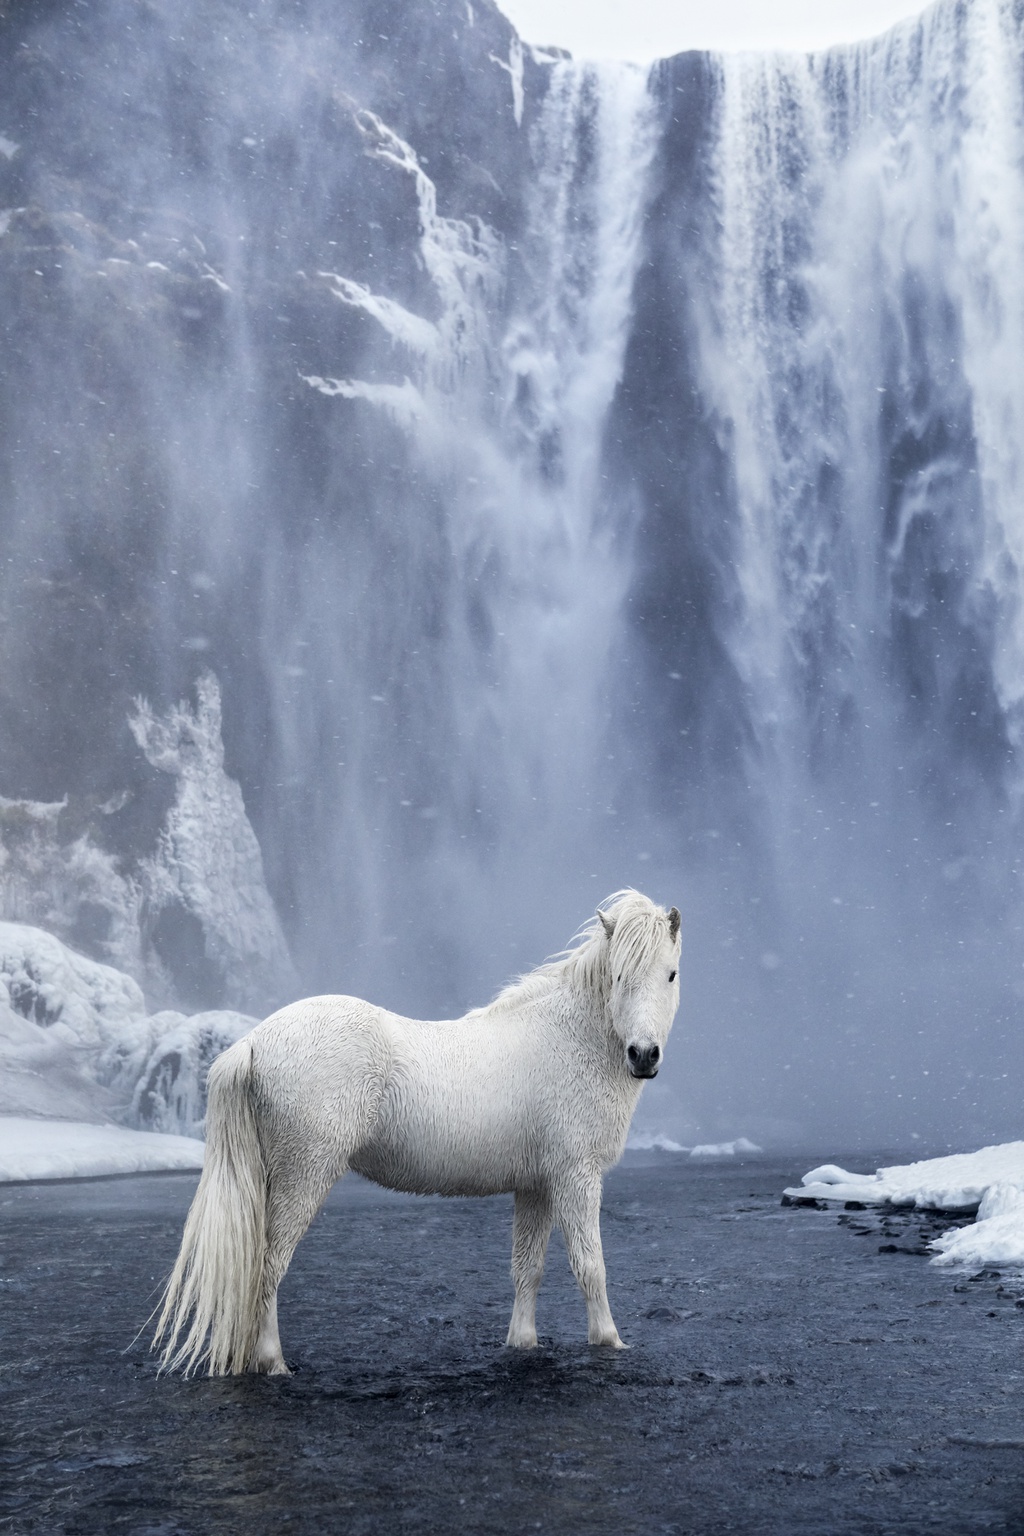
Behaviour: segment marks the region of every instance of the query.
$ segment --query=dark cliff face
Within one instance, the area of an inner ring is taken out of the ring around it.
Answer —
[[[29,5],[6,17],[0,37],[2,132],[18,148],[0,162],[0,206],[8,210],[0,254],[3,323],[2,440],[5,653],[0,780],[8,792],[55,798],[69,789],[105,793],[125,783],[127,702],[140,691],[166,703],[187,687],[202,659],[245,682],[248,723],[231,720],[234,767],[252,781],[261,741],[258,670],[260,571],[269,541],[302,542],[317,523],[339,518],[338,488],[356,512],[349,537],[358,545],[379,515],[401,504],[403,444],[369,459],[358,435],[336,432],[327,401],[313,401],[298,375],[402,377],[404,363],[365,315],[338,302],[316,272],[331,268],[429,316],[437,301],[419,260],[417,196],[408,175],[367,153],[367,112],[422,149],[446,217],[482,219],[511,235],[519,220],[525,142],[514,121],[509,75],[487,59],[508,56],[512,30],[492,5],[438,5],[147,5],[111,2],[87,6]],[[239,548],[238,519],[261,530],[262,548]],[[364,553],[376,575],[388,568],[380,554]]]
[[[228,770],[240,779],[281,909],[292,912],[295,853],[288,828],[319,824],[317,762],[282,764],[280,670],[301,673],[309,638],[288,631],[312,584],[323,591],[309,622],[329,627],[337,610],[359,608],[358,651],[325,670],[358,669],[366,700],[401,679],[392,735],[422,743],[421,700],[438,695],[436,644],[452,582],[443,491],[417,463],[400,426],[363,405],[342,406],[309,388],[304,376],[401,384],[417,361],[363,309],[340,300],[330,272],[434,322],[444,303],[422,256],[422,190],[402,158],[407,145],[433,183],[441,217],[512,242],[521,224],[529,126],[516,123],[509,24],[491,3],[188,4],[108,0],[92,5],[26,4],[0,19],[1,214],[0,535],[6,558],[0,571],[0,792],[52,801],[70,793],[76,831],[86,830],[128,860],[149,849],[166,809],[168,784],[143,761],[125,724],[135,695],[166,708],[210,667],[223,681]],[[338,722],[327,710],[319,744],[336,758]],[[442,768],[421,750],[414,770],[425,780]],[[110,816],[94,809],[128,788],[131,798]]]

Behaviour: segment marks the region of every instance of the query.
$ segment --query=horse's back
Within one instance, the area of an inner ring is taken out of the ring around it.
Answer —
[[[270,1113],[329,1128],[356,1115],[361,1122],[377,1105],[390,1072],[394,1053],[394,1032],[387,1011],[356,997],[323,994],[291,1003],[267,1018],[250,1033],[254,1071],[261,1100]]]

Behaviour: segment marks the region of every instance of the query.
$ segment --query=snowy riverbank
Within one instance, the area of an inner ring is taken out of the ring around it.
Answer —
[[[1024,1269],[1024,1141],[1017,1141],[965,1153],[878,1169],[874,1174],[855,1174],[830,1163],[814,1168],[804,1175],[800,1186],[786,1189],[788,1199],[819,1200],[978,1213],[974,1224],[943,1234],[930,1245],[935,1252],[932,1262],[941,1265],[994,1265]]]
[[[132,1130],[112,1125],[0,1116],[0,1183],[95,1177],[159,1171],[199,1170],[203,1164],[203,1143],[191,1137]]]

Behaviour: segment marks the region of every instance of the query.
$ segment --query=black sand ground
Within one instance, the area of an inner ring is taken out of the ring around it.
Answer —
[[[973,1281],[931,1268],[912,1249],[914,1227],[779,1206],[779,1192],[803,1167],[758,1160],[722,1168],[665,1157],[630,1161],[608,1179],[603,1225],[614,1313],[631,1351],[613,1356],[582,1344],[584,1315],[556,1238],[540,1304],[541,1349],[529,1355],[506,1353],[510,1201],[416,1201],[351,1181],[335,1192],[302,1246],[281,1294],[284,1351],[299,1369],[291,1379],[161,1380],[141,1345],[125,1350],[173,1256],[194,1178],[177,1176],[0,1188],[0,1531],[199,1536],[209,1533],[595,1533],[1024,1532],[1024,1316],[1014,1284],[990,1275]]]

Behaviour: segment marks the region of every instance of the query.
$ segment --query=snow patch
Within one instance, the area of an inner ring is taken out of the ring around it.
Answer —
[[[1024,1187],[1024,1140],[985,1148],[973,1153],[958,1154],[879,1169],[873,1174],[855,1174],[832,1164],[821,1165],[803,1176],[800,1187],[786,1190],[787,1196],[838,1201],[855,1200],[868,1204],[887,1204],[944,1210],[972,1210],[978,1207],[989,1186],[1000,1182]]]
[[[745,1137],[740,1137],[728,1142],[700,1144],[689,1147],[679,1144],[662,1133],[637,1132],[627,1141],[627,1150],[659,1150],[672,1153],[685,1154],[694,1159],[710,1159],[731,1158],[741,1154],[759,1154],[763,1149]]]
[[[0,1115],[0,1183],[105,1176],[155,1171],[199,1170],[202,1166],[204,1146],[191,1138],[130,1130],[112,1125],[40,1120]]]
[[[873,1174],[856,1174],[830,1163],[805,1173],[800,1186],[784,1191],[789,1198],[812,1199],[957,1211],[978,1211],[975,1224],[941,1235],[930,1244],[936,1255],[932,1262],[939,1265],[968,1265],[991,1264],[1024,1269],[1024,1140],[964,1153],[879,1169]]]
[[[943,1266],[963,1265],[974,1266],[996,1265],[1006,1268],[1024,1269],[1024,1190],[1015,1184],[995,1183],[987,1189],[979,1205],[976,1223],[947,1233],[934,1240],[930,1246],[937,1252],[932,1264]]]
[[[709,1159],[728,1158],[741,1154],[759,1154],[763,1149],[745,1137],[741,1137],[732,1141],[714,1144],[699,1144],[690,1149],[690,1157],[695,1158],[705,1158]]]
[[[68,801],[50,802],[10,799],[0,796],[0,917],[16,923],[38,926],[73,942],[83,923],[95,932],[95,946],[106,961],[142,980],[145,970],[140,929],[142,893],[137,883],[122,873],[115,857],[101,849],[86,833],[67,843],[59,826]],[[98,807],[101,815],[120,806]]]
[[[663,1133],[637,1132],[630,1136],[627,1142],[626,1150],[638,1151],[649,1150],[658,1150],[675,1153],[686,1153],[689,1149],[669,1138]]]

